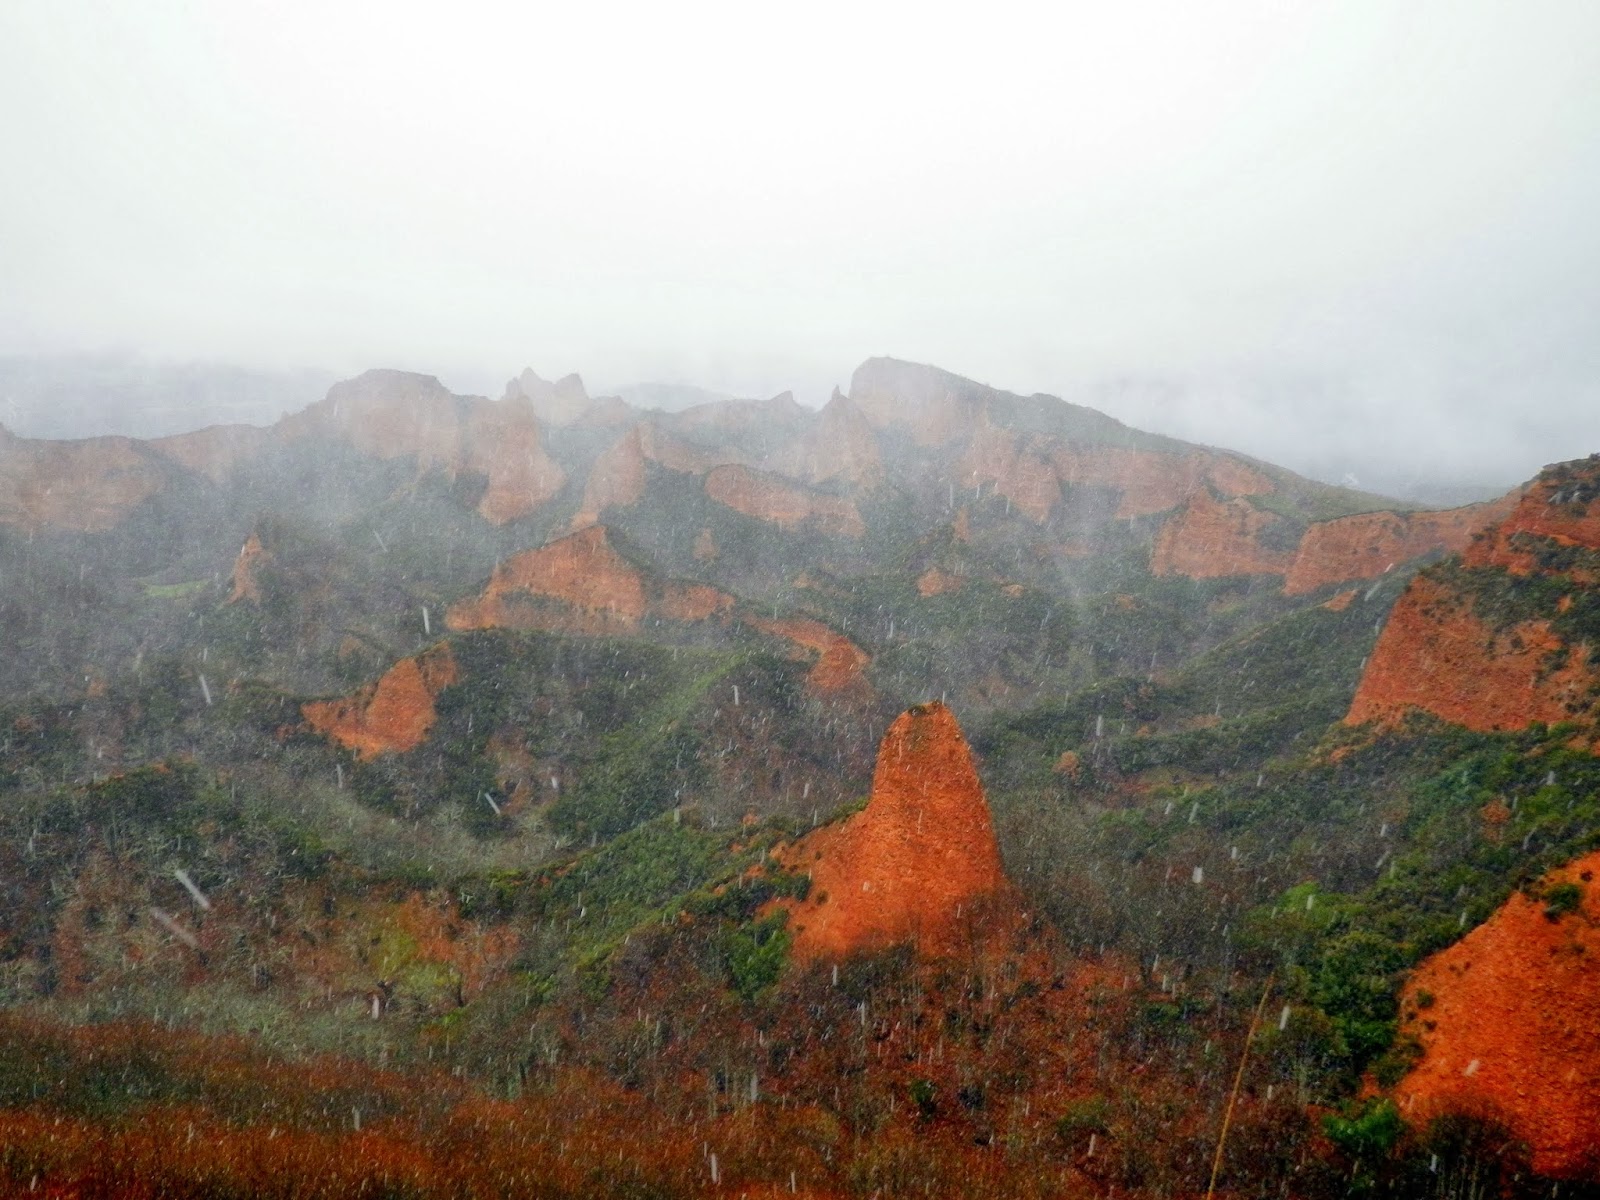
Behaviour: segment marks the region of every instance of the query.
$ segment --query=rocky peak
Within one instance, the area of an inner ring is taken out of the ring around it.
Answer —
[[[550,426],[565,426],[576,423],[589,407],[591,402],[580,376],[574,372],[553,382],[544,380],[530,368],[526,368],[519,376],[508,382],[506,394],[507,399],[521,397],[530,402],[539,419]]]
[[[863,363],[852,375],[850,397],[875,428],[908,427],[918,445],[939,447],[970,431],[986,399],[995,394],[991,389],[934,367],[887,358],[872,358]]]
[[[912,940],[923,954],[937,955],[958,949],[977,909],[1008,891],[986,799],[967,743],[952,711],[941,702],[911,707],[893,722],[880,745],[870,800],[866,808],[839,825],[823,828],[790,848],[785,861],[790,870],[810,872],[812,883],[808,897],[793,910],[794,952],[801,958],[831,957]]]

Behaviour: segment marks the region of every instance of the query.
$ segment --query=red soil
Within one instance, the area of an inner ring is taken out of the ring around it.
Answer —
[[[986,390],[932,367],[873,358],[857,368],[851,379],[850,398],[875,428],[907,427],[917,445],[927,447],[941,446],[971,431],[979,409],[979,396]]]
[[[1325,586],[1351,580],[1375,578],[1397,564],[1432,552],[1459,552],[1466,548],[1475,533],[1507,514],[1515,503],[1515,495],[1487,503],[1450,510],[1412,513],[1374,512],[1316,523],[1308,527],[1284,582],[1285,595],[1298,595],[1313,592]]]
[[[811,889],[806,901],[792,905],[793,952],[801,961],[879,948],[909,940],[926,956],[947,953],[964,943],[975,910],[1008,890],[985,797],[966,742],[951,710],[937,702],[908,710],[891,725],[881,744],[868,807],[842,823],[819,830],[789,848],[781,858],[787,869],[811,873]]]
[[[137,505],[166,486],[166,477],[157,459],[132,438],[108,437],[68,441],[28,440],[0,432],[0,524],[98,533],[113,528]]]
[[[1537,720],[1553,724],[1581,715],[1592,703],[1587,694],[1595,679],[1584,663],[1585,655],[1574,653],[1558,670],[1549,669],[1550,656],[1565,646],[1545,621],[1524,622],[1497,633],[1474,614],[1470,602],[1424,574],[1414,579],[1394,607],[1372,653],[1345,720],[1350,725],[1372,720],[1393,721],[1415,708],[1479,731],[1520,729]]]
[[[825,693],[839,692],[864,683],[863,672],[871,660],[867,654],[847,638],[820,622],[807,618],[789,618],[767,619],[746,613],[742,618],[746,624],[760,631],[791,641],[803,650],[818,653],[818,659],[807,676],[808,683],[817,691]]]
[[[496,404],[481,400],[472,402],[466,418],[464,469],[488,476],[488,486],[478,506],[478,513],[493,524],[503,524],[534,512],[561,490],[565,483],[565,473],[543,449],[541,433],[530,404],[506,401]]]
[[[227,602],[231,604],[245,600],[257,605],[263,601],[257,571],[263,562],[271,558],[256,533],[252,532],[243,545],[235,563],[232,574],[232,592]]]
[[[1572,882],[1585,889],[1579,909],[1553,920],[1545,916],[1545,902],[1515,893],[1489,921],[1418,967],[1402,994],[1403,1028],[1420,1039],[1425,1051],[1421,1063],[1396,1087],[1395,1100],[1408,1120],[1420,1124],[1446,1111],[1460,1111],[1499,1119],[1530,1146],[1536,1171],[1559,1176],[1600,1177],[1600,1013],[1600,890],[1594,881],[1600,869],[1600,852],[1593,852],[1550,874],[1543,885]]]
[[[815,424],[797,440],[769,456],[762,465],[770,471],[812,484],[819,484],[835,479],[859,486],[871,486],[883,478],[883,467],[876,436],[864,412],[836,390]]]
[[[917,579],[916,584],[919,595],[927,598],[955,592],[965,586],[966,581],[965,577],[945,571],[937,566],[932,566]]]
[[[1272,492],[1276,486],[1266,475],[1227,455],[1199,452],[1177,455],[1113,447],[1056,446],[1050,454],[1058,477],[1063,485],[1113,488],[1122,492],[1116,516],[1125,519],[1168,511],[1185,503],[1207,484],[1227,498]]]
[[[1561,545],[1600,551],[1600,501],[1591,499],[1586,502],[1572,500],[1574,479],[1565,472],[1551,471],[1541,476],[1518,497],[1512,496],[1501,502],[1509,509],[1504,520],[1485,537],[1470,546],[1464,557],[1469,566],[1499,566],[1518,574],[1529,574],[1538,568],[1533,556],[1526,548],[1512,544],[1514,539],[1536,538]],[[1579,477],[1594,477],[1595,469],[1584,470],[1580,467]],[[1586,582],[1595,583],[1600,581],[1587,577]]]
[[[580,510],[573,520],[572,529],[578,530],[597,523],[608,508],[629,508],[643,497],[646,481],[646,460],[641,441],[641,428],[635,425],[617,443],[600,454],[593,463],[586,482]]]
[[[1043,439],[1023,437],[993,426],[985,416],[977,424],[965,454],[956,468],[956,483],[973,489],[991,483],[996,494],[1006,497],[1014,507],[1036,522],[1044,523],[1060,497],[1060,486],[1055,470],[1046,456],[1049,448]]]
[[[859,538],[866,529],[855,505],[848,500],[802,489],[773,476],[730,464],[714,468],[706,477],[704,487],[710,498],[748,516],[788,529],[809,523],[824,532]]]
[[[1206,488],[1196,490],[1185,508],[1167,521],[1157,536],[1149,568],[1154,575],[1182,575],[1192,578],[1212,578],[1256,574],[1284,574],[1295,559],[1292,551],[1272,549],[1262,543],[1264,538],[1283,518],[1257,508],[1244,499],[1216,500]]]
[[[389,370],[376,370],[333,386],[324,400],[280,422],[276,429],[283,438],[334,437],[347,441],[359,451],[380,459],[415,459],[419,472],[437,469],[452,473],[465,471],[488,476],[488,486],[477,510],[487,520],[499,525],[532,513],[556,494],[566,482],[564,472],[543,450],[535,403],[517,394],[499,402],[453,396],[436,378]]]
[[[223,425],[209,427],[192,432],[155,439],[148,443],[151,448],[216,483],[224,483],[238,463],[260,453],[270,443],[272,436],[268,430],[248,425]]]
[[[733,599],[709,586],[652,580],[614,549],[605,526],[595,525],[536,549],[523,552],[497,566],[481,596],[454,604],[447,613],[447,626],[456,630],[502,627],[546,630],[584,635],[602,635],[637,631],[647,614],[677,621],[700,621],[732,610]]]
[[[301,712],[312,728],[367,760],[388,752],[406,752],[423,743],[436,718],[433,700],[439,691],[457,681],[457,667],[447,642],[420,655],[400,660],[376,682],[348,698],[304,704]]]

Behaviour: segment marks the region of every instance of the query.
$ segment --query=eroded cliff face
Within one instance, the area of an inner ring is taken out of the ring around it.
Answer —
[[[861,537],[865,532],[865,525],[854,503],[844,498],[811,491],[791,484],[776,476],[730,464],[714,468],[706,476],[704,486],[707,495],[713,500],[745,515],[789,529],[808,525],[822,532],[849,537]]]
[[[234,565],[231,578],[232,588],[227,604],[233,604],[243,601],[258,605],[262,603],[262,594],[259,573],[261,566],[271,558],[258,533],[253,531],[242,546]]]
[[[1576,581],[1591,585],[1600,583],[1600,565],[1588,558],[1600,550],[1600,454],[1586,459],[1549,467],[1519,496],[1507,497],[1504,517],[1468,548],[1463,560],[1471,567],[1499,567],[1519,576],[1557,569],[1565,569]]]
[[[1417,575],[1396,604],[1373,650],[1346,719],[1348,723],[1396,720],[1415,709],[1479,731],[1521,729],[1534,722],[1577,722],[1582,738],[1596,743],[1600,713],[1600,666],[1594,661],[1592,636],[1600,610],[1594,575],[1600,564],[1600,458],[1547,468],[1500,523],[1482,532],[1458,563],[1446,563]]]
[[[592,635],[636,632],[647,614],[678,621],[703,620],[732,609],[733,598],[709,586],[654,580],[616,551],[605,526],[595,525],[539,548],[517,554],[497,567],[481,595],[452,606],[447,614],[448,627],[459,630],[504,627]]]
[[[787,849],[782,860],[789,870],[810,872],[811,886],[806,900],[790,905],[794,955],[801,960],[836,957],[910,941],[926,956],[953,953],[973,937],[976,914],[1009,894],[984,792],[956,717],[944,704],[934,703],[909,709],[893,722],[880,745],[871,797],[865,809],[839,824],[819,830]]]
[[[544,423],[554,426],[567,426],[579,423],[591,406],[592,402],[579,375],[571,374],[553,382],[544,380],[528,367],[516,378],[508,382],[505,399],[513,401],[524,400]]]
[[[1600,998],[1600,852],[1590,853],[1543,879],[1537,897],[1516,893],[1485,924],[1419,966],[1404,989],[1401,1002],[1402,1030],[1417,1037],[1425,1053],[1395,1090],[1395,1100],[1406,1119],[1420,1126],[1443,1113],[1458,1112],[1499,1120],[1531,1148],[1534,1168],[1544,1174],[1595,1178],[1600,1172]]]
[[[816,654],[817,658],[807,676],[807,682],[816,692],[837,693],[865,686],[864,672],[871,658],[845,636],[816,620],[800,617],[767,619],[748,612],[742,615],[744,623],[764,633],[788,641],[802,651]]]
[[[805,483],[820,484],[835,480],[859,487],[871,487],[882,480],[884,471],[880,449],[871,425],[860,408],[837,390],[808,430],[794,441],[769,456],[762,465],[768,470]]]
[[[1397,720],[1410,710],[1420,710],[1477,731],[1518,730],[1537,720],[1552,724],[1585,716],[1593,704],[1594,674],[1583,655],[1569,654],[1565,643],[1546,620],[1517,622],[1497,629],[1478,616],[1470,598],[1430,575],[1416,578],[1394,607],[1369,660],[1346,718],[1348,724]]]
[[[1496,501],[1449,510],[1408,513],[1375,512],[1314,523],[1305,532],[1285,579],[1284,590],[1289,596],[1309,593],[1334,584],[1378,577],[1394,566],[1433,552],[1458,553],[1466,549],[1475,534],[1507,516],[1518,502],[1514,493]]]
[[[1153,547],[1150,568],[1153,575],[1180,575],[1198,579],[1260,574],[1285,575],[1294,560],[1293,540],[1283,544],[1292,531],[1284,518],[1258,508],[1243,498],[1219,500],[1203,487],[1195,492],[1183,509],[1163,524]]]
[[[247,462],[260,454],[271,444],[272,434],[266,429],[243,425],[222,425],[156,439],[148,443],[152,449],[217,484],[224,484],[240,463]]]
[[[375,370],[335,385],[323,401],[279,423],[274,431],[287,441],[319,436],[344,440],[359,452],[381,460],[413,459],[419,471],[469,472],[487,477],[487,487],[477,509],[490,523],[501,524],[532,514],[565,486],[565,472],[545,452],[535,403],[519,393],[499,402],[455,396],[433,377],[392,370]]]
[[[302,715],[314,730],[356,753],[359,758],[371,759],[385,753],[402,753],[416,748],[425,740],[436,719],[434,700],[440,690],[457,682],[457,667],[447,642],[417,656],[400,660],[375,683],[346,698],[303,704]]]
[[[167,486],[167,477],[158,460],[142,443],[118,436],[69,441],[29,440],[6,435],[0,438],[0,523],[26,529],[51,529],[89,533],[105,532],[120,523],[135,507]]]

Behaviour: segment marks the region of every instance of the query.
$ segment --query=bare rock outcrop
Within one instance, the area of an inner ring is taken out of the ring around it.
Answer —
[[[1443,1113],[1458,1112],[1499,1121],[1531,1148],[1533,1169],[1545,1174],[1590,1179],[1600,1177],[1600,1043],[1593,1035],[1600,1021],[1600,854],[1595,851],[1551,873],[1541,883],[1538,897],[1517,892],[1484,924],[1420,965],[1408,981],[1401,998],[1402,1032],[1415,1036],[1423,1048],[1423,1057],[1395,1089],[1396,1103],[1407,1120],[1420,1126]],[[1552,904],[1551,897],[1564,894],[1564,903]]]
[[[789,870],[810,872],[811,886],[807,899],[790,905],[794,952],[799,959],[834,958],[909,941],[925,956],[955,953],[975,932],[973,925],[987,904],[1005,903],[1010,896],[985,796],[967,744],[953,713],[940,702],[910,708],[893,722],[880,744],[871,797],[865,809],[839,824],[820,829],[788,848],[782,858]]]
[[[416,656],[400,660],[375,682],[346,698],[303,704],[302,715],[314,730],[352,751],[361,759],[371,759],[385,753],[402,753],[416,748],[425,740],[436,719],[434,701],[439,691],[458,681],[457,665],[447,642]]]

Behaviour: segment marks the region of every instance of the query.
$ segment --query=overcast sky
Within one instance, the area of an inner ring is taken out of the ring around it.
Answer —
[[[871,353],[929,361],[1002,387],[1086,398],[1135,423],[1309,467],[1318,461],[1380,471],[1414,462],[1440,477],[1524,477],[1545,461],[1600,450],[1600,4],[1593,0],[1258,0],[979,5],[543,4],[4,0],[0,19],[0,351],[124,348],[164,357],[354,371],[387,364],[436,372],[458,388],[492,388],[526,364],[549,376],[579,370],[595,389],[650,377],[752,395],[792,388],[813,404]]]

